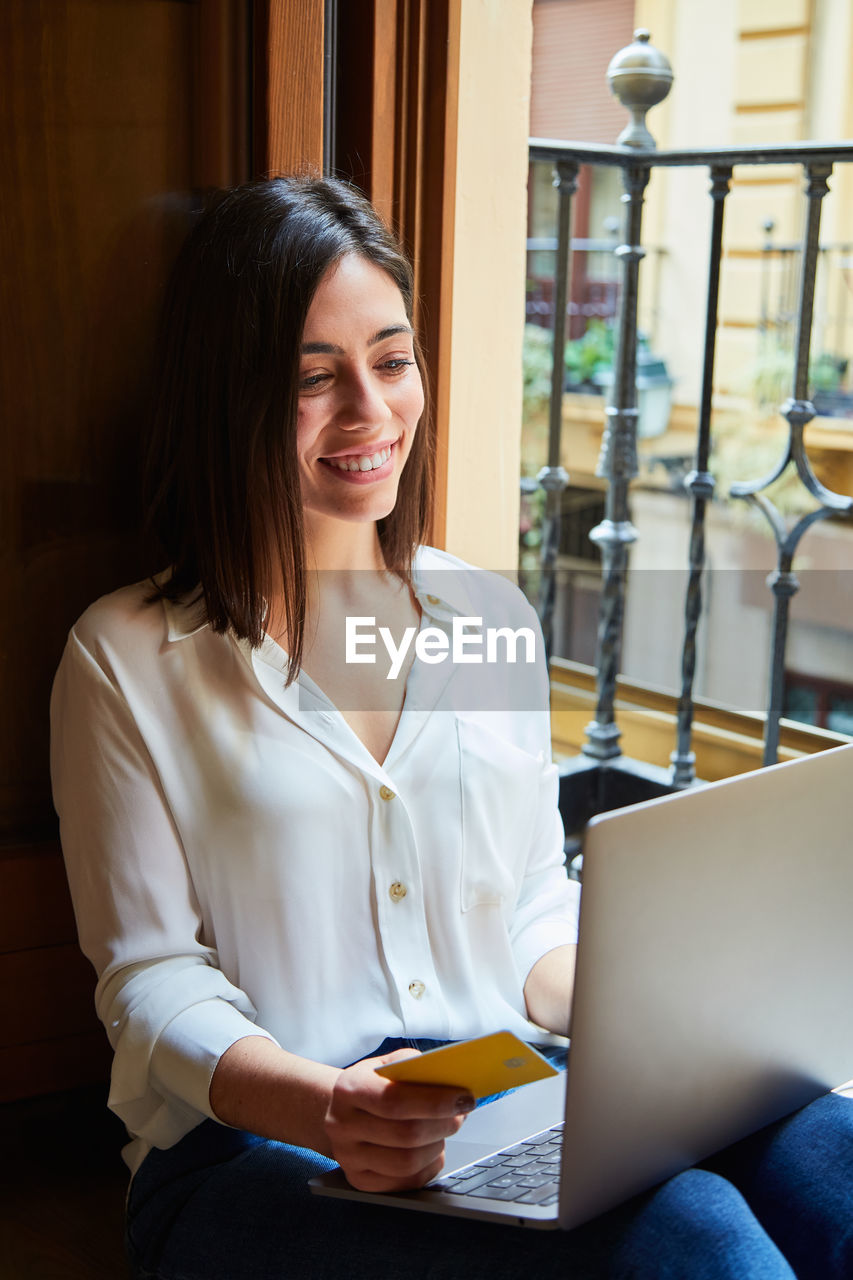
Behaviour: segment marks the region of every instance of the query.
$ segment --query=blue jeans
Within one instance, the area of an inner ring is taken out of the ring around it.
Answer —
[[[609,1278],[669,1280],[849,1280],[853,1275],[853,1100],[830,1095],[572,1232],[530,1230],[313,1196],[306,1180],[336,1166],[318,1154],[205,1121],[171,1149],[151,1151],[133,1180],[128,1205],[127,1244],[134,1280],[395,1280],[402,1276],[427,1280],[491,1280]],[[376,1053],[412,1042],[385,1042]]]

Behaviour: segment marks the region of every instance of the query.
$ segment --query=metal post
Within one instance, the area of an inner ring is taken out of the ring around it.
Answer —
[[[538,610],[544,638],[546,658],[550,658],[553,638],[553,615],[556,593],[556,564],[559,547],[561,518],[561,497],[570,477],[560,464],[563,395],[565,376],[564,357],[567,305],[570,294],[572,198],[576,191],[579,165],[575,162],[558,160],[555,165],[554,183],[559,195],[558,214],[557,257],[555,272],[554,317],[551,389],[549,411],[548,463],[537,475],[538,484],[545,490],[546,498],[541,558],[542,574]]]
[[[587,728],[587,741],[583,747],[584,754],[598,760],[610,760],[621,755],[620,732],[614,720],[615,689],[621,651],[629,547],[638,537],[629,517],[628,494],[630,481],[638,472],[637,454],[636,359],[639,264],[644,255],[641,240],[642,205],[649,174],[648,165],[631,165],[624,170],[625,242],[615,250],[623,265],[623,283],[613,385],[613,403],[606,408],[607,420],[596,474],[607,479],[605,518],[589,535],[602,552],[602,584],[596,664],[598,697],[595,719]]]
[[[684,483],[693,500],[693,508],[689,558],[690,567],[685,606],[685,634],[682,653],[682,686],[678,705],[676,749],[671,755],[673,786],[687,787],[695,778],[695,755],[691,749],[693,698],[696,658],[696,635],[702,608],[702,579],[705,557],[705,523],[706,505],[713,497],[715,482],[708,469],[711,439],[711,417],[723,227],[724,207],[732,173],[732,166],[711,166],[711,195],[713,202],[705,333],[703,375],[695,469],[686,476]]]
[[[773,219],[767,218],[761,226],[765,234],[765,240],[762,246],[761,266],[760,303],[760,316],[758,328],[760,339],[760,354],[765,354],[769,348],[768,337],[770,322],[770,285],[774,252],[772,238],[775,223]]]
[[[839,274],[841,278],[840,285],[836,290],[838,300],[837,307],[836,336],[834,344],[836,353],[840,354],[844,352],[846,348],[847,300],[847,290],[845,276],[845,255],[850,253],[853,246],[846,244],[841,244],[838,249]]]
[[[790,427],[787,450],[773,471],[761,480],[734,485],[730,491],[732,496],[746,498],[763,511],[774,532],[778,551],[778,568],[768,581],[775,598],[764,764],[775,763],[778,755],[779,726],[784,700],[785,649],[790,602],[800,585],[792,569],[793,557],[801,537],[812,523],[833,513],[853,510],[853,498],[836,494],[824,487],[814,474],[804,448],[804,428],[816,414],[808,397],[809,359],[819,241],[821,202],[827,192],[832,163],[813,162],[806,165],[806,195],[808,203],[800,282],[793,394],[780,408]],[[766,496],[760,493],[781,475],[790,462],[794,463],[798,476],[806,488],[822,505],[819,509],[802,518],[789,533],[780,514]]]

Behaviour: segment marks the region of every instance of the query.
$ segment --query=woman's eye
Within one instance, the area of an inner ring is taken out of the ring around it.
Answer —
[[[298,387],[302,390],[311,390],[320,387],[323,383],[327,381],[330,375],[325,373],[318,373],[301,376]]]
[[[380,367],[387,372],[396,373],[400,373],[407,367],[415,364],[415,360],[398,357],[394,357],[382,362]]]

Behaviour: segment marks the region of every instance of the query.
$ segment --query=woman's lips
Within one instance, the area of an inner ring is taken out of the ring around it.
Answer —
[[[360,471],[366,472],[372,469],[378,469],[387,462],[391,454],[391,445],[383,445],[378,447],[371,453],[362,454],[353,452],[321,459],[331,466],[341,470],[352,472]]]
[[[339,478],[347,482],[359,484],[371,483],[385,478],[392,470],[393,443],[381,445],[371,453],[359,453],[355,451],[330,457],[321,457],[320,462]]]

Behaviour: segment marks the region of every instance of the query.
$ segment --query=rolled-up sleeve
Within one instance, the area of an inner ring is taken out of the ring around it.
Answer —
[[[72,631],[55,680],[51,706],[51,772],[63,850],[81,947],[97,972],[96,1007],[114,1051],[110,1105],[130,1130],[151,1145],[169,1146],[210,1112],[208,1088],[218,1059],[231,1044],[247,1035],[269,1035],[254,1024],[255,1010],[246,993],[234,986],[218,968],[215,948],[203,942],[202,919],[177,830],[158,774],[122,692],[93,655]]]
[[[539,762],[534,781],[529,784],[536,792],[523,877],[510,928],[510,940],[518,973],[523,984],[534,965],[543,955],[557,947],[577,942],[581,885],[568,877],[564,849],[565,835],[559,807],[559,771],[551,756],[550,676],[539,619],[531,605],[516,590],[513,601],[520,614],[520,623],[530,628],[536,637],[537,662],[527,675],[522,675],[516,702],[526,709],[513,717],[517,745]]]
[[[548,759],[543,759],[539,782],[539,791],[535,825],[531,835],[527,864],[520,894],[516,904],[510,931],[511,944],[518,972],[523,984],[536,962],[549,950],[577,941],[580,897],[580,884],[568,878],[563,851],[564,831],[557,804],[559,779],[557,767]]]

